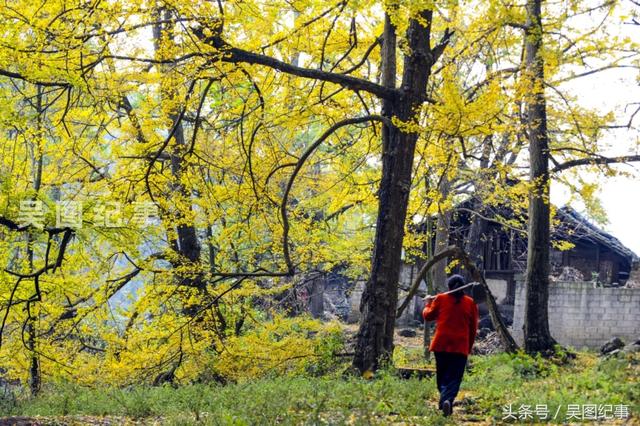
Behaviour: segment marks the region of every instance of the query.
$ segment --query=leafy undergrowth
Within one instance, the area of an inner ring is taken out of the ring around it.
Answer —
[[[434,378],[403,380],[388,371],[380,372],[371,380],[336,375],[320,377],[267,378],[252,382],[222,386],[198,384],[169,387],[136,387],[125,389],[80,387],[68,384],[50,386],[37,398],[5,395],[0,401],[0,413],[6,416],[39,417],[40,424],[192,424],[234,425],[275,424],[419,424],[429,425],[473,423],[478,424],[504,423],[505,406],[511,404],[515,412],[521,406],[545,405],[558,424],[565,422],[568,404],[626,405],[631,417],[626,421],[632,425],[640,412],[640,357],[632,355],[619,358],[601,359],[591,353],[579,353],[576,359],[566,362],[533,358],[522,354],[512,355],[474,356],[465,378],[453,418],[445,419],[436,409],[437,399]],[[400,357],[405,363],[420,362],[413,353],[400,353]]]

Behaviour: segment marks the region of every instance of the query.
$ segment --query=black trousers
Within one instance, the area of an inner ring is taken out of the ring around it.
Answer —
[[[437,385],[440,395],[439,408],[442,409],[442,404],[448,400],[453,407],[453,402],[458,393],[463,376],[467,360],[467,356],[458,353],[440,352],[435,352],[436,366],[436,377]]]

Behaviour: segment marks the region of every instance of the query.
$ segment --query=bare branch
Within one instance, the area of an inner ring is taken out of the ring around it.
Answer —
[[[613,164],[633,162],[640,162],[640,155],[626,155],[628,156],[611,157],[581,158],[583,159],[570,160],[563,163],[559,164],[550,171],[553,173],[555,173],[563,171],[573,167],[587,165],[600,165]]]
[[[448,28],[446,28],[444,33],[439,43],[432,50],[432,63],[435,64],[443,53],[445,49],[449,43],[454,32]]]

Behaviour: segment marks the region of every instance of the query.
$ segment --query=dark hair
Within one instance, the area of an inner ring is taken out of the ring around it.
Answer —
[[[449,290],[454,290],[461,287],[465,285],[465,280],[461,275],[455,274],[447,278],[447,286]],[[464,295],[463,289],[452,293],[451,294],[456,298],[456,302],[460,301]]]

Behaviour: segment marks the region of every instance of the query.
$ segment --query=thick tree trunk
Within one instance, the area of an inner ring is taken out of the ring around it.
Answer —
[[[379,204],[371,274],[363,293],[360,309],[362,314],[357,340],[353,365],[362,372],[377,369],[381,362],[388,361],[392,353],[402,246],[415,147],[418,134],[401,132],[397,127],[385,125],[383,131],[383,158],[382,177],[378,193]],[[424,26],[416,20],[411,21],[407,34],[410,56],[405,56],[401,95],[396,99],[385,101],[383,105],[383,115],[405,121],[415,118],[424,99],[433,58],[429,43],[430,33],[431,11],[423,11],[420,16],[428,26]],[[388,87],[394,86],[395,72],[395,30],[388,17],[385,21],[383,64],[383,84]]]
[[[527,101],[530,163],[530,178],[532,186],[530,197],[528,239],[528,257],[527,261],[524,333],[524,348],[529,353],[545,352],[552,349],[556,342],[551,336],[548,323],[548,308],[550,226],[549,175],[548,165],[549,157],[546,108],[544,93],[544,64],[541,52],[542,47],[541,0],[527,0],[527,26],[525,46],[525,60],[527,75],[531,81],[532,93]]]
[[[171,190],[176,192],[184,199],[189,200],[191,196],[188,190],[180,180],[184,168],[183,161],[184,150],[186,145],[182,123],[178,122],[179,117],[173,113],[170,118],[177,127],[175,134],[175,143],[170,154],[171,162],[171,170],[175,179],[171,184]],[[190,262],[200,264],[201,249],[201,245],[197,235],[195,226],[191,224],[180,224],[177,226],[178,246],[179,253]],[[176,214],[176,220],[182,220],[184,215],[179,210]]]

